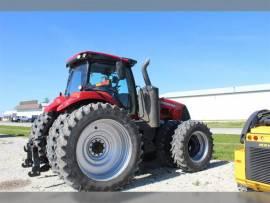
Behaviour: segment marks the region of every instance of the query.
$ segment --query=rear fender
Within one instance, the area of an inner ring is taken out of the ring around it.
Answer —
[[[71,95],[66,97],[62,96],[57,97],[51,104],[46,107],[44,111],[47,112],[61,112],[70,107],[78,103],[83,102],[89,100],[93,101],[97,101],[106,102],[115,105],[119,105],[116,99],[113,98],[109,93],[98,91],[83,91],[79,92],[76,92]]]
[[[56,111],[59,112],[63,111],[69,107],[77,103],[88,100],[105,102],[108,103],[115,105],[119,105],[116,99],[113,98],[109,93],[98,91],[84,91],[80,92],[76,92],[74,93],[66,100],[60,105],[57,107]]]
[[[58,107],[67,100],[67,97],[61,96],[59,96],[55,98],[54,101],[47,106],[45,106],[47,107],[43,110],[48,113],[51,112],[56,112]]]

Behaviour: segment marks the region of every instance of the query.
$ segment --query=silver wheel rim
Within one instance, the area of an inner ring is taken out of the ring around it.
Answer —
[[[86,126],[82,132],[78,140],[76,147],[76,157],[79,167],[84,174],[91,179],[98,181],[107,181],[115,178],[121,174],[127,167],[131,157],[132,152],[132,144],[131,139],[128,132],[124,126],[118,122],[114,120],[108,119],[101,119],[93,122]]]
[[[203,132],[199,131],[194,131],[196,132],[193,132],[189,140],[188,145],[188,150],[189,156],[192,161],[197,163],[203,161],[207,156],[209,148],[209,144],[207,136]]]

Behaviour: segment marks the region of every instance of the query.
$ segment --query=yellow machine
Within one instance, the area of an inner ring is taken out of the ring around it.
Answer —
[[[235,151],[235,176],[239,191],[259,191],[270,192],[270,110],[262,110],[253,113],[246,122],[241,134],[241,142],[244,147]]]

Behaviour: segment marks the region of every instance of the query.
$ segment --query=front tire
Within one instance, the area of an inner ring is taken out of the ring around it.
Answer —
[[[57,160],[61,175],[67,183],[77,190],[90,191],[109,191],[119,189],[130,181],[136,171],[141,160],[141,136],[136,125],[129,117],[126,111],[110,104],[96,103],[98,104],[90,104],[82,107],[70,114],[69,118],[65,120],[64,125],[57,140],[58,146],[56,150],[58,159]]]
[[[212,157],[213,149],[213,141],[212,134],[207,126],[202,122],[189,120],[181,123],[175,131],[171,144],[172,146],[171,150],[172,154],[172,158],[174,159],[174,163],[185,172],[193,172],[200,171],[206,168],[209,164]]]
[[[155,140],[156,150],[156,155],[159,162],[162,166],[172,167],[176,167],[176,165],[172,157],[171,148],[171,144],[172,138],[174,134],[175,129],[177,128],[180,123],[180,121],[174,120],[170,120],[168,121],[167,121],[159,127]]]

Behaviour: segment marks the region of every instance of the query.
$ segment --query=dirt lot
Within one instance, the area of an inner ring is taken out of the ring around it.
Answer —
[[[142,192],[151,191],[153,192],[158,191],[237,191],[236,185],[234,181],[233,172],[233,163],[229,162],[215,160],[212,161],[209,169],[201,172],[190,174],[183,173],[182,171],[168,168],[159,168],[152,164],[148,166],[144,174],[135,177],[134,181],[129,186],[124,189],[124,191],[144,191]],[[44,173],[40,176],[32,178],[28,177],[27,173],[30,169],[25,169],[20,166],[25,154],[23,150],[23,146],[26,142],[26,138],[20,137],[13,137],[0,135],[0,191],[75,191],[67,185],[50,171]]]

